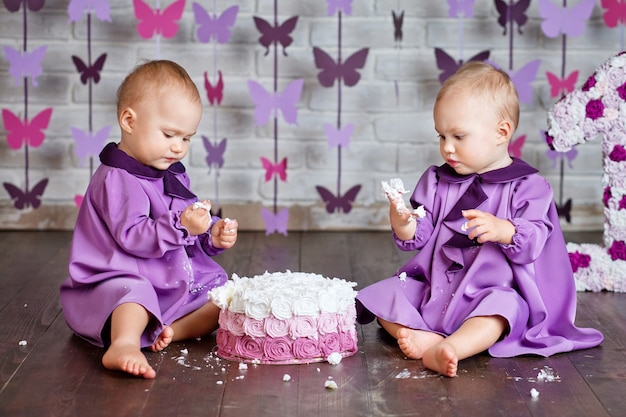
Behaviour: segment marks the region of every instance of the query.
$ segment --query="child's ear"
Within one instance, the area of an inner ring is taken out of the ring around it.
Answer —
[[[128,107],[120,112],[118,120],[120,125],[121,129],[128,133],[132,133],[135,124],[136,118],[136,114],[132,108]]]
[[[512,125],[510,121],[506,120],[503,120],[499,122],[497,130],[498,130],[498,138],[500,143],[504,143],[508,142],[511,138],[514,132],[513,126]]]

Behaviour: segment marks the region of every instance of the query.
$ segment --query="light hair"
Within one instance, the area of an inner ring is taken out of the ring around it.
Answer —
[[[154,94],[164,87],[173,87],[179,89],[188,93],[191,101],[201,101],[197,87],[184,68],[175,62],[167,60],[154,60],[147,61],[137,66],[133,71],[128,74],[119,87],[117,93],[117,111],[118,117],[122,110],[142,100],[150,94]]]
[[[450,94],[465,94],[483,101],[489,109],[494,111],[499,119],[510,121],[515,132],[519,122],[519,100],[517,91],[509,75],[505,72],[487,63],[479,61],[469,61],[461,66],[456,72],[444,82],[436,98],[435,104],[442,98]]]

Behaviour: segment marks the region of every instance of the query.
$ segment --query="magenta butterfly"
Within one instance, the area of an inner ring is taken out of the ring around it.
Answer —
[[[287,175],[286,171],[287,167],[287,158],[283,158],[282,162],[275,164],[269,160],[261,156],[261,160],[264,170],[265,168],[265,181],[267,182],[271,180],[273,176],[278,176],[282,181],[286,181]]]
[[[23,120],[7,109],[2,109],[2,116],[5,128],[8,132],[6,139],[10,148],[16,150],[21,148],[24,144],[35,148],[41,146],[45,138],[45,134],[43,131],[47,128],[51,118],[52,108],[46,108],[39,113],[29,121]]]
[[[261,209],[261,216],[265,222],[266,228],[266,236],[274,232],[277,232],[287,236],[287,227],[289,216],[289,212],[288,208],[284,208],[275,214],[263,207]]]
[[[84,199],[84,196],[78,194],[74,196],[74,201],[77,208],[80,208]]]
[[[562,33],[569,36],[576,37],[582,35],[586,27],[587,22],[591,16],[596,0],[580,0],[576,5],[569,7],[558,6],[550,0],[539,0],[538,6],[540,15],[543,20],[541,27],[545,35],[552,38],[556,37]]]
[[[349,213],[352,208],[352,204],[355,200],[361,188],[361,185],[356,185],[351,188],[342,196],[336,196],[323,186],[315,186],[322,199],[326,204],[326,211],[329,213],[333,213],[337,211],[342,211],[345,213]]]
[[[437,66],[442,72],[439,76],[439,81],[443,84],[450,76],[454,74],[465,61],[461,60],[456,60],[442,49],[438,48],[435,48],[435,55]],[[484,61],[489,59],[490,53],[489,49],[478,53],[467,60],[467,62],[472,61]]]
[[[3,0],[5,7],[11,12],[17,12],[20,8],[23,3],[30,11],[37,12],[44,6],[45,0]]]
[[[182,17],[186,0],[177,0],[162,10],[158,8],[154,10],[146,3],[142,0],[133,0],[133,3],[135,16],[138,20],[137,29],[140,36],[145,39],[153,38],[154,34],[161,35],[165,38],[171,38],[175,36],[179,27],[178,22]]]
[[[601,7],[606,10],[603,15],[603,19],[607,27],[611,28],[616,27],[619,23],[626,24],[626,2],[623,0],[601,0]]]
[[[560,78],[556,75],[550,72],[546,72],[546,76],[548,81],[550,85],[551,97],[553,98],[559,96],[560,92],[566,94],[573,91],[578,77],[579,71],[577,70],[571,73],[563,79]]]
[[[350,123],[338,129],[333,124],[326,123],[324,125],[324,129],[327,139],[329,149],[336,147],[348,147],[350,142],[351,137],[354,131],[354,124]]]
[[[474,0],[447,0],[449,8],[449,12],[448,16],[452,18],[462,15],[467,18],[472,18],[473,14]]]
[[[74,154],[81,160],[81,164],[84,164],[89,157],[97,156],[108,138],[111,126],[105,126],[97,132],[84,131],[78,128],[72,127],[70,129],[75,142]]]
[[[293,42],[293,38],[290,35],[295,28],[299,16],[294,16],[288,19],[280,25],[273,26],[268,22],[260,17],[254,16],[253,18],[257,29],[261,34],[259,41],[266,49],[265,55],[268,55],[270,46],[276,43],[280,43],[283,48],[283,53],[286,57],[285,49]]]
[[[506,35],[507,29],[507,25],[509,22],[516,23],[518,27],[518,32],[522,34],[521,28],[528,20],[526,12],[530,4],[530,0],[520,0],[513,4],[509,4],[507,0],[495,0],[496,9],[499,15],[498,22],[504,29],[504,35]]]
[[[227,143],[227,139],[223,138],[219,143],[213,144],[206,136],[202,135],[203,144],[205,149],[207,153],[206,162],[209,168],[209,174],[212,166],[215,165],[221,169],[224,163],[224,158],[223,158]]]
[[[101,21],[111,21],[110,14],[110,8],[109,1],[103,0],[70,0],[68,7],[69,22],[79,21],[85,11],[89,11],[93,9],[97,18]]]
[[[357,84],[361,76],[357,70],[362,69],[365,65],[369,49],[363,48],[350,55],[345,61],[339,64],[323,50],[317,47],[313,47],[315,66],[321,70],[317,77],[321,85],[325,87],[333,87],[335,80],[342,80],[346,86],[353,86]]]
[[[2,183],[10,196],[15,208],[20,209],[30,206],[36,209],[41,205],[41,197],[44,192],[48,182],[47,178],[40,181],[29,191],[24,192],[13,184],[7,183]]]
[[[256,106],[254,114],[256,125],[263,125],[268,122],[272,114],[276,117],[279,109],[282,113],[283,117],[286,122],[294,125],[297,121],[297,104],[300,99],[303,85],[303,79],[296,79],[289,83],[282,93],[269,92],[261,85],[255,81],[249,79],[248,85],[251,98]]]
[[[10,64],[9,72],[15,80],[15,84],[17,87],[24,77],[30,77],[33,87],[38,85],[36,79],[42,72],[41,63],[46,55],[47,46],[41,46],[33,50],[32,52],[24,51],[23,54],[9,46],[4,47],[5,54]]]
[[[82,84],[87,84],[89,79],[93,79],[96,84],[100,81],[100,72],[103,68],[107,56],[105,52],[99,57],[97,59],[93,65],[87,66],[80,58],[76,56],[72,56],[72,59],[77,70],[81,75],[80,79]]]
[[[194,14],[195,21],[199,26],[196,33],[199,40],[204,43],[208,43],[213,38],[220,44],[226,43],[230,40],[231,34],[231,28],[234,24],[236,20],[239,6],[235,5],[230,7],[225,10],[218,16],[214,14],[209,14],[199,3],[194,2],[192,6]]]
[[[352,11],[351,7],[352,3],[352,0],[327,0],[327,15],[330,16],[334,15],[337,11],[341,11],[347,15],[351,15]]]
[[[509,142],[508,149],[510,155],[519,158],[523,157],[522,156],[522,149],[525,143],[526,137],[526,135],[522,135],[517,138],[516,139]]]
[[[218,73],[218,80],[215,86],[210,83],[206,70],[204,73],[204,86],[207,93],[207,97],[210,104],[213,105],[215,101],[219,106],[223,98],[223,92],[224,86],[221,69]]]

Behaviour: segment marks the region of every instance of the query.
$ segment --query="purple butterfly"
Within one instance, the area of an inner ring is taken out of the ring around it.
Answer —
[[[253,18],[256,26],[261,35],[258,42],[266,48],[265,56],[269,54],[269,46],[278,43],[282,44],[283,50],[283,54],[287,56],[285,49],[293,42],[293,38],[290,35],[295,28],[299,16],[294,16],[288,19],[280,25],[273,26],[265,20],[259,17],[254,16]]]
[[[48,182],[47,177],[39,182],[29,191],[24,192],[13,184],[7,183],[2,183],[9,194],[14,203],[15,208],[20,209],[30,206],[36,209],[41,205],[41,197],[44,192]]]
[[[227,140],[228,139],[224,138],[218,143],[214,145],[207,137],[203,135],[202,138],[204,147],[207,152],[206,162],[209,168],[209,173],[210,175],[212,165],[216,165],[218,169],[223,167],[224,161],[223,156],[226,148]]]
[[[440,83],[443,84],[448,78],[454,74],[465,61],[461,60],[456,60],[442,49],[438,48],[435,48],[435,55],[437,66],[442,72],[439,76]],[[484,51],[480,52],[467,60],[468,61],[484,61],[489,59],[490,53],[489,49]]]
[[[108,0],[70,0],[68,7],[69,22],[79,21],[85,11],[89,12],[94,11],[97,18],[101,21],[111,21],[110,14],[110,6]]]
[[[45,0],[3,0],[5,7],[11,12],[17,12],[20,8],[23,3],[30,11],[37,12],[44,6]]]
[[[223,44],[229,42],[231,35],[231,28],[234,24],[236,20],[239,6],[235,5],[230,7],[225,10],[218,16],[214,14],[209,14],[199,3],[194,2],[192,6],[194,14],[195,21],[199,26],[197,30],[197,36],[200,41],[204,43],[208,43],[214,37],[218,43]]]
[[[88,66],[78,57],[73,55],[72,59],[77,70],[81,75],[80,79],[81,79],[82,84],[87,84],[90,78],[97,84],[100,80],[100,72],[103,68],[107,56],[105,52],[99,57],[93,65]]]
[[[347,15],[351,15],[352,11],[351,6],[352,0],[327,0],[327,15],[330,16],[334,15],[338,10],[340,10]]]
[[[256,106],[254,114],[256,126],[268,124],[267,123],[273,113],[275,118],[279,109],[282,113],[283,117],[286,122],[290,124],[296,124],[297,120],[297,104],[300,99],[303,85],[303,79],[296,79],[289,83],[282,93],[272,92],[268,92],[265,88],[255,81],[251,80],[248,81],[248,86],[251,98]]]
[[[572,163],[576,158],[578,156],[578,152],[576,148],[573,148],[566,152],[560,152],[553,150],[547,149],[546,154],[552,162],[551,167],[552,169],[556,168],[558,161],[562,159],[566,159],[570,169],[573,169],[573,165]]]
[[[354,131],[354,123],[349,123],[338,130],[333,124],[326,123],[324,126],[324,130],[326,135],[329,149],[339,146],[340,147],[348,147],[350,142],[351,137]]]
[[[75,142],[74,154],[81,160],[81,165],[83,165],[89,157],[97,156],[104,145],[109,135],[111,126],[105,126],[97,132],[92,132],[84,131],[78,128],[72,127],[70,129]]]
[[[265,222],[266,228],[266,236],[271,234],[275,232],[280,233],[287,236],[287,227],[289,216],[289,212],[288,208],[284,208],[275,214],[263,207],[261,209],[261,216]]]
[[[448,16],[452,18],[462,15],[467,18],[472,18],[473,14],[474,0],[447,0],[449,8],[449,12]]]
[[[581,0],[575,5],[569,8],[555,5],[551,0],[539,0],[539,13],[543,21],[541,27],[545,35],[551,38],[557,37],[561,33],[569,36],[576,37],[582,35],[586,27],[587,22],[591,16],[596,0]]]
[[[6,55],[10,63],[9,73],[15,80],[15,85],[18,86],[24,76],[25,77],[31,76],[31,82],[34,87],[38,85],[36,79],[42,72],[41,63],[46,55],[47,46],[41,46],[35,49],[30,53],[26,51],[22,54],[18,51],[9,46],[5,46],[4,49]]]
[[[325,52],[321,48],[313,47],[315,66],[322,71],[318,74],[318,79],[321,85],[325,87],[332,87],[336,80],[343,79],[345,86],[353,86],[357,84],[360,79],[360,73],[356,70],[364,68],[366,61],[369,49],[363,48],[354,53],[343,62],[339,64]]]
[[[495,4],[499,15],[498,22],[504,29],[504,35],[506,35],[507,29],[507,25],[510,21],[518,24],[518,32],[522,35],[521,27],[526,24],[528,19],[526,12],[530,4],[530,0],[520,0],[514,4],[510,4],[504,0],[495,0]]]
[[[345,213],[349,213],[352,208],[352,204],[361,188],[361,185],[356,185],[351,188],[342,196],[336,196],[323,186],[315,186],[322,199],[326,204],[326,211],[329,213],[333,213],[337,211],[342,211]]]
[[[401,11],[399,15],[392,9],[392,17],[394,28],[394,41],[398,44],[402,43],[403,37],[403,28],[404,10]]]
[[[541,60],[537,59],[527,63],[521,68],[515,72],[508,72],[511,78],[516,87],[520,101],[524,103],[532,103],[533,91],[531,83],[535,80]]]

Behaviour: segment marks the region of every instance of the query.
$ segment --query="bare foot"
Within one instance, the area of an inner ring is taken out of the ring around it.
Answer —
[[[443,375],[449,377],[453,377],[457,375],[458,361],[456,351],[452,345],[444,341],[438,344],[425,352],[423,356],[423,362],[426,367]]]
[[[145,356],[137,346],[133,345],[119,344],[115,345],[111,344],[102,359],[104,367],[111,370],[122,371],[135,376],[140,376],[147,379],[151,379],[156,376],[156,372],[149,364]]]
[[[174,334],[174,330],[169,326],[164,326],[163,330],[153,345],[150,346],[150,350],[157,352],[161,351],[167,347],[172,341]]]
[[[397,332],[397,341],[400,348],[407,357],[413,359],[421,359],[425,351],[443,340],[443,336],[436,333],[420,330],[411,329],[402,327]]]

